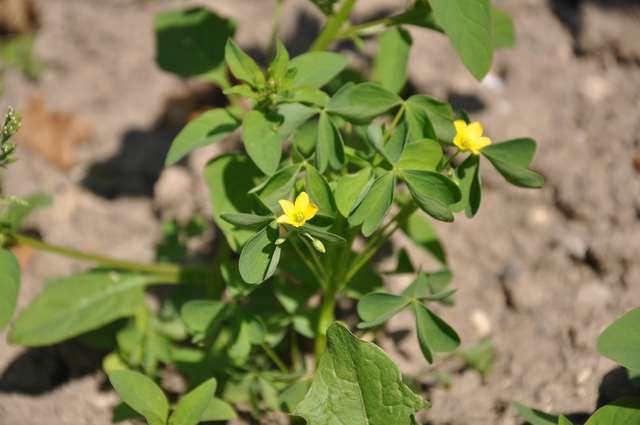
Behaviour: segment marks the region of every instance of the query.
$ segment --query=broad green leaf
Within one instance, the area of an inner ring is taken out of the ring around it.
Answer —
[[[445,249],[443,245],[440,241],[433,227],[427,219],[419,211],[415,211],[405,222],[401,223],[401,228],[408,238],[425,250],[429,252],[438,260],[444,264],[448,263]]]
[[[209,332],[215,325],[218,322],[222,319],[225,308],[225,304],[216,300],[190,300],[181,306],[180,315],[189,332],[193,335],[203,336]]]
[[[456,167],[455,175],[460,187],[462,198],[459,203],[452,207],[452,211],[460,211],[464,209],[467,217],[472,218],[477,212],[479,208],[481,200],[481,187],[479,171],[479,157],[476,155],[469,155],[463,162]]]
[[[284,390],[280,395],[280,403],[283,407],[285,411],[290,412],[294,411],[296,406],[303,400],[311,384],[311,381],[306,379],[297,382],[291,385]]]
[[[263,183],[252,189],[249,193],[255,193],[258,197],[262,204],[278,215],[282,212],[278,202],[280,199],[291,199],[296,180],[301,168],[301,164],[294,164],[283,168],[268,178]]]
[[[394,93],[375,83],[361,83],[350,86],[336,93],[327,106],[327,112],[341,116],[350,121],[358,123],[366,123],[401,103],[402,99]]]
[[[584,425],[635,425],[640,423],[640,398],[625,397],[614,402],[599,408],[589,419]]]
[[[626,313],[606,328],[598,338],[597,343],[597,349],[599,353],[619,363],[625,367],[632,370],[640,370],[640,308],[636,308]]]
[[[365,168],[355,173],[342,176],[338,178],[334,194],[336,205],[339,211],[344,217],[348,217],[356,203],[357,202],[370,179],[371,173],[371,168]]]
[[[208,405],[202,415],[200,420],[204,422],[211,421],[227,421],[232,420],[237,418],[237,415],[234,410],[232,406],[226,402],[218,398],[213,397],[210,401]]]
[[[306,164],[305,169],[306,169],[305,188],[310,197],[311,201],[319,207],[319,213],[332,217],[334,217],[336,213],[335,201],[331,190],[325,178],[316,168],[309,164]]]
[[[205,413],[213,398],[216,389],[217,383],[215,378],[211,378],[196,387],[183,396],[176,405],[174,410],[169,419],[169,425],[197,425],[202,419],[203,414]]]
[[[268,224],[274,220],[274,216],[263,216],[251,214],[243,213],[221,213],[221,218],[227,222],[232,224],[235,226],[245,228],[261,228]]]
[[[289,63],[289,70],[295,70],[295,75],[291,85],[294,87],[303,87],[320,88],[331,80],[343,70],[347,63],[346,58],[342,55],[330,52],[308,52],[292,59]]]
[[[304,418],[308,425],[344,424],[355,425],[412,425],[411,416],[417,411],[427,407],[427,403],[402,382],[400,371],[381,349],[374,344],[358,340],[343,324],[335,323],[329,327],[327,334],[327,350],[321,358],[310,389],[303,400],[295,409],[293,414]]]
[[[109,375],[109,379],[112,385],[123,401],[137,412],[144,416],[149,425],[165,425],[166,423],[169,410],[169,404],[165,395],[159,386],[152,380],[142,373],[130,370],[118,370],[113,372]]]
[[[276,54],[273,60],[270,64],[268,68],[268,74],[269,78],[274,80],[277,86],[277,87],[281,87],[285,81],[285,77],[287,72],[289,60],[289,55],[285,47],[280,40],[276,40]]]
[[[154,277],[139,275],[131,275],[112,272],[89,272],[65,278],[56,278],[46,283],[42,291],[16,319],[9,335],[9,341],[14,344],[29,346],[50,345],[100,327],[117,319],[131,315],[142,304],[144,297],[144,286],[154,282]]]
[[[268,175],[272,175],[277,169],[280,162],[284,137],[278,131],[279,123],[261,112],[257,110],[251,110],[245,117],[242,126],[244,146],[249,156],[262,172]]]
[[[20,268],[17,260],[12,252],[5,250],[0,250],[0,330],[4,328],[11,319],[15,310],[20,287]]]
[[[232,74],[238,79],[247,82],[253,87],[264,87],[265,83],[265,78],[263,72],[253,59],[242,50],[230,37],[227,41],[225,48],[225,60]],[[207,42],[211,43],[211,39]]]
[[[187,124],[176,137],[172,143],[164,164],[168,166],[177,162],[190,152],[198,148],[215,143],[221,140],[236,129],[240,124],[237,118],[226,109],[213,109],[202,114]]]
[[[514,24],[510,16],[500,9],[492,6],[492,13],[493,45],[494,49],[509,47],[513,47],[515,43],[515,29]]]
[[[339,131],[334,125],[326,112],[321,112],[318,126],[318,133],[316,145],[316,160],[317,166],[320,172],[324,172],[329,167],[333,169],[340,169],[344,163],[344,144]]]
[[[481,152],[493,165],[506,180],[512,184],[517,186],[531,188],[538,188],[544,185],[544,178],[539,174],[528,169],[529,164],[533,158],[536,148],[536,142],[531,139],[524,138],[522,139],[515,139],[487,146]]]
[[[215,81],[222,84],[226,83],[224,60],[224,48],[226,41],[235,33],[235,27],[233,23],[204,8],[194,8],[170,11],[158,14],[155,18],[156,52],[156,62],[160,68],[184,78],[206,74]]]
[[[285,102],[291,102],[304,103],[324,107],[330,99],[329,95],[321,90],[307,87],[302,87],[278,96],[278,101]]]
[[[255,180],[262,175],[249,158],[239,154],[226,154],[216,158],[207,164],[203,174],[204,179],[208,187],[213,211],[214,220],[223,233],[231,249],[237,251],[249,238],[254,232],[250,230],[237,228],[236,226],[222,219],[221,214],[238,213],[247,213],[253,210],[254,205],[251,197],[246,195],[255,185]]]
[[[409,128],[410,138],[413,141],[425,138],[436,140],[446,143],[452,143],[455,133],[453,122],[453,109],[448,103],[423,95],[413,95],[405,103],[405,115]]]
[[[15,231],[20,230],[26,218],[36,210],[50,206],[53,202],[51,196],[43,193],[38,193],[19,200],[8,200],[6,206],[2,209],[0,209],[0,226],[6,226],[8,230]]]
[[[558,417],[553,415],[548,414],[516,402],[514,405],[519,415],[523,417],[526,420],[532,425],[557,425],[558,421]]]
[[[293,144],[299,153],[305,158],[309,158],[315,148],[318,135],[318,119],[310,119],[296,130],[292,139]]]
[[[354,227],[362,223],[362,232],[365,237],[370,236],[379,227],[390,208],[393,201],[395,186],[395,177],[393,173],[388,172],[378,178],[373,184],[359,205],[358,205],[349,218],[349,224]]]
[[[403,296],[399,296],[382,292],[368,294],[361,298],[358,303],[357,308],[358,315],[364,321],[357,326],[362,329],[373,327],[383,324],[406,307],[411,302],[411,298]]]
[[[384,32],[379,36],[378,45],[378,50],[374,60],[373,71],[373,80],[379,83],[387,89],[395,93],[399,93],[405,85],[407,80],[407,67],[412,41],[410,34],[398,26],[394,26]]]
[[[460,190],[456,184],[448,178],[437,172],[427,171],[407,170],[402,172],[402,176],[408,186],[412,196],[419,207],[433,217],[439,220],[451,222],[454,218],[449,206],[460,201],[461,195]]]
[[[242,279],[247,283],[252,284],[258,284],[268,279],[276,270],[279,260],[281,251],[280,247],[276,246],[275,242],[278,237],[278,230],[270,227],[266,227],[256,233],[244,246],[241,252],[239,263],[239,268]]]
[[[568,418],[562,415],[561,414],[558,418],[558,425],[574,425]]]
[[[278,133],[284,140],[301,126],[309,120],[310,118],[319,113],[319,111],[316,107],[308,106],[298,103],[288,103],[284,104],[278,105],[276,112],[277,115],[282,118],[282,123],[278,129]]]
[[[443,156],[442,149],[439,143],[433,140],[427,139],[421,139],[408,143],[405,147],[395,167],[401,170],[412,170],[435,171]]]
[[[436,23],[442,27],[464,64],[477,80],[481,80],[490,70],[493,56],[493,40],[491,6],[490,0],[429,0]]]
[[[413,302],[413,309],[416,320],[417,334],[421,350],[425,358],[430,363],[434,362],[432,352],[451,352],[458,348],[460,344],[460,338],[454,329],[438,316],[426,307],[421,302]]]

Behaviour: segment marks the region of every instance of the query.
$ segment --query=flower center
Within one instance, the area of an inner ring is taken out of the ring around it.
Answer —
[[[295,220],[299,223],[304,223],[305,219],[304,214],[302,211],[296,211],[294,215]]]

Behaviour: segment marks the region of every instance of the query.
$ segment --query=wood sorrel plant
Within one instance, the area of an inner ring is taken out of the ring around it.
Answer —
[[[222,86],[230,105],[202,113],[180,132],[167,155],[167,165],[176,163],[194,149],[217,142],[239,130],[244,148],[212,158],[204,170],[213,208],[213,219],[224,237],[211,263],[189,264],[185,239],[203,230],[196,220],[185,225],[170,223],[157,255],[162,263],[142,264],[47,244],[20,233],[20,225],[29,210],[45,202],[41,197],[6,209],[1,223],[6,244],[22,244],[97,264],[92,271],[49,281],[39,296],[13,321],[8,341],[25,346],[49,345],[73,337],[110,350],[103,367],[126,405],[153,425],[186,425],[234,418],[238,411],[259,418],[269,411],[283,411],[303,418],[309,425],[334,424],[415,425],[415,414],[428,404],[404,383],[398,369],[380,348],[356,336],[363,329],[377,330],[401,310],[410,309],[415,317],[418,341],[426,362],[434,362],[434,354],[456,351],[461,341],[453,328],[429,307],[434,303],[451,304],[453,291],[444,253],[428,219],[452,222],[458,212],[473,218],[481,204],[480,162],[493,166],[511,184],[530,188],[541,187],[544,178],[528,169],[537,144],[529,138],[496,143],[483,134],[482,125],[444,102],[422,94],[403,96],[412,39],[403,26],[418,26],[445,33],[471,73],[480,80],[489,70],[494,49],[512,44],[512,21],[487,0],[418,0],[403,13],[356,25],[348,23],[355,0],[313,1],[326,15],[326,24],[308,52],[292,58],[277,38],[279,17],[285,3],[280,0],[275,13],[271,60],[264,70],[233,41],[234,24],[203,8],[165,12],[156,17],[157,61],[161,68],[183,77],[198,77]],[[396,273],[413,272],[416,278],[401,294],[386,293],[371,259],[395,232],[401,232],[443,263],[443,269],[430,273],[416,271],[403,250]],[[378,49],[370,79],[350,68],[344,55],[324,50],[338,40],[352,40],[358,48],[364,36],[378,38]],[[4,326],[13,315],[20,271],[10,250],[2,252],[1,321]],[[171,404],[158,383],[162,371],[176,370],[186,378],[188,392]],[[335,320],[337,299],[355,299],[360,322],[354,330]],[[174,285],[155,310],[145,302],[145,289],[153,285]]]

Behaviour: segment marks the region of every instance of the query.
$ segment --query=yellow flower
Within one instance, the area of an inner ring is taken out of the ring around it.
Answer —
[[[316,215],[318,211],[318,207],[310,202],[309,195],[305,192],[301,192],[297,197],[294,204],[288,200],[280,200],[279,202],[284,214],[277,218],[277,222],[281,224],[288,224],[295,227],[302,227],[305,223]]]
[[[475,155],[479,155],[481,150],[492,143],[490,138],[481,136],[483,135],[483,127],[478,121],[468,124],[463,120],[455,120],[454,124],[456,131],[456,135],[453,142],[461,151],[470,151]]]

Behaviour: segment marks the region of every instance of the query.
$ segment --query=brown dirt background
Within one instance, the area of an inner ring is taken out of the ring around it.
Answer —
[[[556,412],[591,412],[599,402],[630,389],[624,372],[595,352],[595,339],[601,330],[623,312],[640,304],[640,78],[640,4],[636,1],[505,0],[495,2],[511,13],[519,34],[516,48],[498,52],[491,76],[480,85],[465,71],[442,36],[414,29],[410,76],[417,91],[437,96],[469,109],[473,117],[484,122],[494,140],[530,135],[540,143],[534,165],[548,180],[542,191],[513,189],[488,167],[484,166],[484,202],[476,219],[436,225],[446,245],[459,292],[456,307],[442,311],[460,332],[465,345],[489,335],[497,348],[493,371],[485,381],[476,373],[453,364],[443,368],[454,375],[451,388],[435,385],[432,374],[426,372],[412,335],[397,343],[391,339],[381,341],[407,373],[416,374],[434,407],[420,419],[432,425],[493,424],[508,425],[521,423],[510,403],[515,400]],[[134,260],[149,260],[161,232],[161,219],[209,211],[199,176],[202,166],[215,150],[202,149],[179,167],[162,170],[163,157],[198,89],[155,68],[152,26],[154,12],[194,2],[123,0],[36,0],[40,25],[35,48],[48,66],[39,82],[30,82],[16,72],[6,73],[2,108],[11,103],[23,111],[37,96],[47,109],[70,115],[75,122],[50,141],[41,126],[32,124],[30,131],[42,131],[47,147],[19,148],[19,161],[4,174],[4,191],[15,196],[44,191],[55,195],[54,206],[35,215],[29,224],[50,242],[112,253]],[[95,354],[71,343],[42,349],[25,349],[7,345],[4,333],[0,335],[0,425],[108,425],[117,398],[106,386]],[[269,31],[272,0],[212,0],[200,2],[237,21],[239,43],[254,52],[264,51]],[[25,263],[20,308],[39,292],[44,277],[73,273],[86,265],[43,254],[23,252]],[[318,28],[318,15],[293,0],[285,13],[282,35],[293,52],[300,53]],[[359,21],[393,9],[405,1],[360,0],[356,15]],[[402,316],[391,323],[391,331],[407,328]],[[353,61],[366,64],[370,57],[359,55]]]

